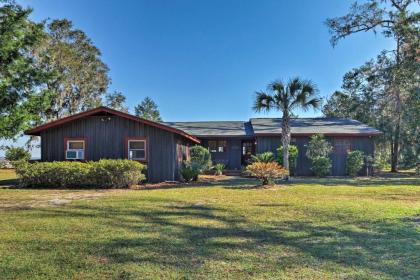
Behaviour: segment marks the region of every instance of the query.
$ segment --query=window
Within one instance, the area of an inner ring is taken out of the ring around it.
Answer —
[[[208,142],[209,151],[213,153],[216,152],[217,152],[217,141],[214,141],[212,140]]]
[[[65,158],[68,160],[84,160],[85,158],[85,140],[81,139],[67,139],[66,141],[66,145]]]
[[[128,159],[135,160],[146,160],[146,140],[144,139],[138,140],[140,139],[130,139],[129,138],[127,147],[128,149]]]
[[[252,155],[254,152],[255,148],[255,144],[251,141],[246,141],[245,143],[245,140],[242,144],[242,155],[244,156],[248,155]]]
[[[208,143],[208,147],[210,152],[215,153],[222,153],[226,151],[227,143],[227,141],[223,140],[217,140],[219,141],[214,140],[210,140]]]

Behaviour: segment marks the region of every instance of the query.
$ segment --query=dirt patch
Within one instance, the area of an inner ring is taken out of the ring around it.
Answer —
[[[12,198],[8,201],[4,202],[0,204],[0,209],[29,209],[34,208],[53,207],[57,207],[64,206],[78,200],[91,200],[100,198],[108,192],[107,190],[97,190],[93,191],[79,191],[73,192],[69,191],[63,192],[56,192],[48,194],[32,195],[25,198],[20,198],[14,199]]]

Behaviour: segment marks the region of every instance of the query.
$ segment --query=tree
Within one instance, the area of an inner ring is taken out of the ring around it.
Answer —
[[[145,97],[143,101],[135,107],[135,115],[142,118],[154,121],[162,121],[158,107],[154,101],[149,97]]]
[[[388,104],[391,107],[389,111],[391,117],[393,130],[391,143],[391,171],[397,172],[401,140],[405,104],[408,98],[407,89],[407,77],[411,76],[418,79],[419,74],[418,51],[420,44],[420,30],[419,25],[420,17],[418,0],[370,0],[363,4],[354,3],[351,7],[349,13],[343,16],[329,19],[326,22],[331,34],[331,44],[334,46],[342,39],[359,32],[365,32],[369,31],[376,32],[380,29],[384,36],[395,40],[396,48],[390,52],[393,57],[391,61],[392,63],[387,69],[388,75],[385,83],[383,84]],[[418,83],[412,81],[408,83],[413,86]]]
[[[22,160],[25,161],[29,161],[31,158],[31,153],[23,148],[24,147],[15,147],[11,146],[6,148],[5,159],[9,161],[18,161]]]
[[[328,157],[328,155],[332,152],[333,148],[331,144],[325,139],[324,135],[320,134],[316,134],[312,136],[311,137],[308,143],[306,154],[307,157],[312,160],[319,157]]]
[[[0,138],[13,138],[23,130],[29,127],[31,123],[39,121],[39,112],[44,111],[47,107],[51,97],[51,93],[45,89],[45,83],[52,75],[51,71],[43,67],[36,67],[36,60],[33,54],[45,37],[43,30],[43,24],[37,24],[29,20],[29,16],[33,10],[23,8],[10,1],[0,7]]]
[[[391,163],[392,155],[394,150],[395,136],[397,128],[395,116],[395,100],[394,95],[390,93],[391,78],[393,74],[394,61],[393,57],[384,52],[376,58],[366,63],[360,67],[352,70],[345,74],[342,87],[343,91],[338,94],[336,93],[328,99],[322,110],[324,114],[329,117],[346,117],[355,119],[374,127],[385,133],[376,140],[376,159],[378,159],[383,163],[387,161]],[[399,165],[410,167],[414,166],[420,153],[420,144],[418,140],[420,137],[420,128],[418,124],[420,120],[419,107],[420,109],[419,78],[414,74],[415,70],[411,71],[400,72],[399,81],[407,81],[400,86],[401,92],[401,100],[404,101],[402,109],[401,122],[399,140],[400,144],[398,160]],[[406,73],[412,71],[411,75]]]
[[[311,160],[312,164],[311,168],[315,175],[321,177],[328,175],[330,173],[332,165],[331,160],[329,156],[333,149],[332,145],[325,139],[324,135],[320,134],[316,134],[311,137],[308,143],[306,154],[307,157]]]
[[[113,93],[109,93],[105,96],[106,100],[105,105],[106,103],[106,106],[119,111],[128,112],[128,109],[126,105],[125,104],[126,98],[121,92],[115,91]]]
[[[38,58],[40,66],[50,69],[56,73],[56,77],[48,81],[47,85],[49,90],[54,93],[54,98],[51,103],[49,108],[44,115],[44,121],[55,119],[99,106],[103,97],[107,90],[110,80],[108,76],[108,67],[101,59],[101,52],[86,35],[83,31],[74,28],[72,22],[66,19],[51,21],[47,26],[46,31],[48,35],[43,42],[42,46],[37,50],[35,54]]]
[[[303,80],[299,78],[294,78],[289,81],[286,86],[282,81],[275,81],[268,85],[267,92],[260,91],[256,93],[256,100],[253,108],[256,112],[276,110],[282,112],[282,144],[284,148],[283,151],[283,161],[285,169],[289,171],[289,151],[288,147],[290,143],[290,119],[293,111],[297,109],[307,110],[312,108],[314,109],[319,108],[320,100],[317,96],[318,91],[315,85],[311,81]]]

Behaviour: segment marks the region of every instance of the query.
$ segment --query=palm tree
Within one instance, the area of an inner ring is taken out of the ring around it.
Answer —
[[[316,85],[309,80],[303,80],[298,77],[289,80],[286,86],[282,81],[275,81],[268,85],[267,92],[260,91],[256,93],[256,100],[253,108],[256,112],[276,110],[282,112],[282,130],[283,160],[284,168],[289,169],[289,154],[288,147],[290,143],[290,120],[293,110],[297,109],[301,109],[305,111],[309,109],[317,109],[320,105],[320,98],[317,96],[318,92]]]

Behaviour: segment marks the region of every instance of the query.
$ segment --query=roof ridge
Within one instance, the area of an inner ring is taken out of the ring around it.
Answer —
[[[239,122],[246,123],[250,121],[236,120],[229,121],[231,120],[223,121],[214,121],[208,120],[210,121],[165,121],[162,123],[192,123],[197,122],[195,123],[202,122],[216,122],[214,123],[219,122]]]
[[[293,117],[289,119],[343,119],[354,120],[350,118],[339,117]],[[283,119],[280,117],[257,117],[255,118],[249,118],[252,119]]]

